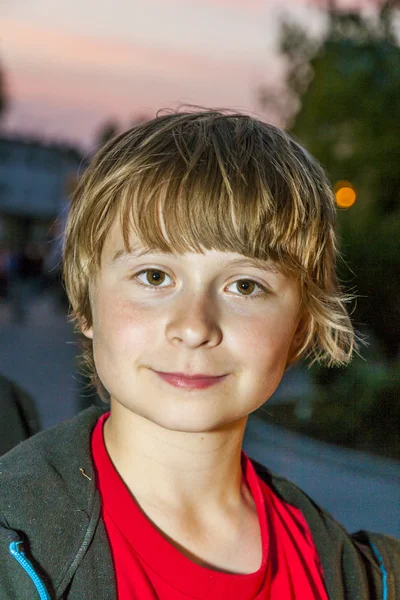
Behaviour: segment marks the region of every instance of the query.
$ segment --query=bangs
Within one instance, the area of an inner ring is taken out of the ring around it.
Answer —
[[[321,208],[321,195],[331,195],[329,186],[322,190],[317,188],[324,185],[321,170],[315,179],[304,166],[304,162],[309,162],[309,171],[320,169],[313,161],[307,159],[304,150],[291,141],[290,152],[271,153],[271,141],[266,139],[261,129],[254,130],[248,117],[224,123],[223,132],[216,126],[202,133],[185,131],[185,135],[159,136],[157,145],[137,153],[135,164],[126,161],[118,170],[112,163],[110,176],[103,179],[102,200],[102,211],[93,211],[87,250],[88,256],[98,259],[111,222],[119,217],[126,251],[131,251],[129,240],[131,233],[135,234],[143,248],[173,254],[211,250],[239,253],[263,261],[272,260],[281,271],[302,276],[311,270],[318,279],[318,261],[334,217],[328,203]],[[227,124],[231,127],[230,136],[226,135]],[[296,152],[301,155],[301,161],[296,159]],[[287,137],[280,141],[289,145]]]

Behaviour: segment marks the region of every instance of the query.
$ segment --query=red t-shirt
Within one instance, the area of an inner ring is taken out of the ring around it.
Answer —
[[[248,456],[242,451],[242,473],[253,497],[258,513],[262,542],[262,561],[258,571],[248,574],[227,574],[196,564],[179,552],[152,524],[136,503],[114,466],[105,447],[103,435],[103,425],[109,413],[101,416],[92,434],[92,453],[97,476],[97,485],[102,499],[102,516],[110,543],[117,583],[118,600],[220,600],[225,597],[231,600],[288,600],[301,598],[301,600],[327,600],[321,565],[308,527],[300,510],[279,499],[257,475]]]

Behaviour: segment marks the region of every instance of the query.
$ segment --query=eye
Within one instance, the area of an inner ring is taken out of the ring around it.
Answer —
[[[250,279],[241,279],[232,283],[229,287],[233,285],[239,286],[236,288],[239,289],[245,294],[239,294],[250,299],[254,299],[259,298],[268,294],[268,289],[260,284]],[[257,294],[252,294],[255,288],[259,288],[262,292]]]
[[[166,288],[162,284],[169,275],[160,269],[144,269],[133,276],[133,278],[140,286],[148,288],[150,287],[157,288]],[[228,287],[236,285],[241,292],[239,295],[252,299],[258,298],[266,295],[270,292],[266,287],[250,279],[240,279],[230,284]],[[257,294],[252,293],[257,287],[262,292]],[[144,275],[146,282],[145,284],[138,277]]]
[[[165,276],[170,277],[164,271],[157,269],[145,269],[137,273],[133,277],[137,282],[140,285],[144,287],[161,287],[161,283],[165,280]],[[139,275],[147,274],[145,278],[147,282],[150,286],[143,283],[138,279]]]

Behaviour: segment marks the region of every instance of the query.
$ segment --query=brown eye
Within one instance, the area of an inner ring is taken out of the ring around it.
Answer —
[[[169,286],[161,285],[165,282],[166,278],[171,278],[168,274],[159,269],[151,268],[149,269],[144,269],[138,273],[134,274],[132,278],[137,284],[145,288],[150,289],[150,287],[163,289]]]
[[[254,282],[250,280],[239,280],[235,283],[237,283],[238,289],[239,289],[243,292],[246,292],[242,295],[249,295],[253,292],[255,287],[257,284]]]
[[[165,277],[165,273],[162,271],[155,269],[149,269],[145,271],[146,275],[146,280],[151,284],[156,284],[156,286],[160,285],[164,281]]]
[[[238,294],[234,294],[237,296],[242,296],[242,298],[246,298],[249,300],[266,298],[271,292],[264,286],[252,280],[248,279],[240,279],[229,285],[234,287],[241,292]],[[255,289],[259,289],[259,293],[254,294]]]

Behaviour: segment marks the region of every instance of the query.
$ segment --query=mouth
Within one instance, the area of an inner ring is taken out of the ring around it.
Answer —
[[[163,380],[175,387],[187,389],[204,389],[223,381],[227,375],[217,376],[213,376],[202,374],[190,375],[190,376],[180,373],[168,373],[153,371]]]
[[[156,371],[158,374],[185,379],[191,380],[202,379],[209,379],[223,377],[226,375],[215,375],[202,373],[196,374],[189,374],[178,372],[160,372]]]

